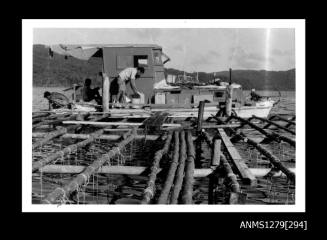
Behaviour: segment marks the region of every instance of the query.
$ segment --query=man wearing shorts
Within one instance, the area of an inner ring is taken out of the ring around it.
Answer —
[[[121,103],[125,103],[126,101],[126,85],[129,81],[130,82],[132,90],[133,90],[134,94],[135,95],[139,96],[135,83],[135,79],[141,77],[139,76],[145,72],[145,70],[143,67],[139,67],[135,68],[130,67],[125,69],[119,73],[117,81],[119,88],[118,96],[117,97],[119,102]]]

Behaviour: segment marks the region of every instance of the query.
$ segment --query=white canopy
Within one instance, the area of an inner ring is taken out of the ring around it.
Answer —
[[[97,51],[101,49],[100,47],[92,46],[88,46],[68,45],[64,45],[60,44],[58,45],[51,45],[50,47],[51,51],[55,52],[55,53],[67,56],[71,56],[82,60],[89,60]]]

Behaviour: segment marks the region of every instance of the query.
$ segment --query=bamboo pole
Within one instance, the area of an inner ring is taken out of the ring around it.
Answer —
[[[62,150],[57,152],[46,158],[33,163],[32,170],[32,172],[36,172],[37,171],[42,167],[54,161],[59,158],[71,153],[79,148],[83,147],[89,144],[94,141],[97,137],[103,133],[103,129],[101,129],[91,134],[90,138],[87,139],[78,143],[70,145],[66,147]]]
[[[248,120],[242,118],[237,116],[232,116],[232,118],[236,119],[244,124],[241,125],[245,126],[243,125],[248,125],[254,129],[258,131],[262,134],[269,138],[270,138],[278,142],[280,142],[280,140],[277,135],[276,133],[276,135],[268,132],[256,125],[251,122],[250,123],[250,119]]]
[[[39,141],[34,143],[32,147],[33,150],[38,147],[41,146],[46,143],[52,139],[62,135],[66,133],[67,133],[67,129],[65,128],[61,128],[55,131],[51,131],[53,132],[47,133],[47,134],[44,138]]]
[[[33,119],[38,118],[48,117],[50,114],[51,113],[43,113],[37,114],[33,112],[33,116],[32,117]]]
[[[248,125],[254,129],[258,131],[264,135],[269,139],[273,140],[279,143],[281,142],[281,140],[286,142],[290,144],[290,145],[295,147],[296,143],[296,141],[292,139],[281,135],[273,132],[271,133],[268,132],[262,128],[254,124],[248,120],[241,118],[237,116],[232,116],[232,118],[236,119],[243,123],[243,125]],[[256,117],[251,117],[254,118]]]
[[[288,143],[292,146],[295,147],[296,145],[296,141],[295,140],[285,136],[281,135],[278,134],[278,136],[280,139],[281,140]]]
[[[35,124],[31,127],[34,129],[40,126],[45,125],[50,125],[59,124],[63,122],[64,121],[68,120],[72,120],[76,119],[76,115],[71,115],[67,117],[66,117],[53,120],[46,120]]]
[[[103,122],[85,121],[64,121],[63,124],[75,124],[92,125],[110,126],[141,126],[144,124],[142,123],[124,122]],[[181,124],[172,124],[165,123],[161,125],[163,126],[161,127],[181,127]]]
[[[141,175],[148,171],[148,167],[136,166],[101,166],[97,172],[105,174],[122,175],[130,175],[134,176]],[[64,165],[54,164],[56,165],[47,165],[41,168],[42,173],[61,174],[78,174],[83,172],[88,166]],[[212,168],[195,168],[194,171],[194,178],[199,178],[210,177],[216,171]],[[268,168],[248,168],[255,177],[263,177],[269,173],[272,170]],[[280,171],[272,173],[272,177],[287,177],[284,173]],[[295,168],[288,168],[291,172],[295,172]],[[158,173],[162,171],[162,168],[158,168]]]
[[[290,127],[292,124],[293,123],[294,123],[295,126],[295,122],[293,122],[295,119],[295,116],[294,116],[289,120],[290,122],[286,125],[285,126],[286,128]]]
[[[242,126],[239,124],[222,124],[218,125],[214,124],[203,124],[202,127],[202,129],[210,129],[215,128],[213,129],[220,128],[234,128]]]
[[[248,138],[247,137],[244,133],[241,132],[241,134],[236,133],[236,131],[232,129],[230,129],[235,135],[240,137],[246,142],[247,142],[252,145],[256,148],[271,161],[271,163],[283,172],[290,180],[294,182],[295,180],[295,174],[286,168],[281,164],[279,159],[268,151],[262,146],[254,141]]]
[[[254,114],[252,117],[253,118],[269,123],[272,125],[273,125],[279,128],[292,134],[295,135],[295,131],[289,129],[274,122],[260,117],[255,116]]]
[[[295,125],[295,122],[289,120],[285,118],[278,115],[274,115],[270,117],[269,120],[271,121],[276,118],[280,120],[284,121],[288,123],[285,127],[292,125]],[[262,128],[264,129],[268,128],[271,124],[272,123],[268,123]]]
[[[292,182],[295,182],[295,174],[285,167],[277,157],[271,153],[261,145],[257,143],[249,138],[243,133],[242,132],[239,134],[243,139],[243,140],[253,146],[262,154],[267,157],[272,164],[278,169],[282,171]]]
[[[160,204],[167,204],[168,198],[169,193],[171,189],[175,175],[178,163],[179,155],[179,132],[175,131],[174,134],[174,149],[173,160],[170,166],[165,183],[160,195],[157,203]]]
[[[60,114],[53,114],[47,113],[47,115],[41,116],[33,116],[33,118],[32,123],[35,124],[42,121],[47,120],[53,120],[59,117],[66,117],[67,115],[71,115],[71,113],[62,114],[58,115]]]
[[[143,200],[142,198],[141,204],[148,204],[153,197],[155,192],[155,183],[159,167],[160,163],[160,161],[164,155],[168,152],[170,144],[172,137],[172,132],[170,132],[166,140],[164,147],[156,152],[155,155],[154,160],[152,164],[151,171],[147,185],[147,187],[144,191],[143,196]]]
[[[192,204],[193,187],[194,181],[194,176],[195,162],[194,164],[195,158],[195,154],[194,145],[193,143],[191,131],[187,131],[186,134],[187,154],[186,164],[185,169],[184,185],[182,193],[181,202],[184,204]]]
[[[90,138],[90,134],[73,134],[67,133],[61,136],[63,138],[82,139],[86,139]],[[136,135],[135,139],[137,140],[144,139],[153,141],[158,139],[161,136],[157,135]],[[113,140],[111,141],[119,140],[121,137],[121,135],[101,135],[97,138],[99,139],[106,140]],[[35,136],[38,136],[38,135],[37,133]],[[43,135],[39,135],[39,136],[41,136]],[[130,129],[129,130],[130,132]]]
[[[184,131],[181,131],[180,134],[180,140],[179,159],[179,163],[175,177],[174,182],[174,186],[172,190],[172,192],[170,200],[170,204],[177,204],[180,191],[182,187],[183,179],[184,175],[184,171],[186,156],[186,148],[185,135]]]
[[[54,203],[59,197],[64,196],[68,197],[74,191],[78,190],[80,186],[81,186],[86,183],[87,183],[92,174],[97,171],[100,167],[110,159],[120,152],[122,148],[134,139],[135,133],[136,132],[132,133],[129,137],[117,144],[117,146],[110,150],[108,154],[103,154],[99,159],[95,161],[90,165],[81,173],[75,177],[72,181],[63,188],[58,188],[56,189],[47,196],[41,203],[45,203],[49,204]]]

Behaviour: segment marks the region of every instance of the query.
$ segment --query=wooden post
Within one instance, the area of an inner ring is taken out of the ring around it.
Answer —
[[[200,101],[198,115],[197,128],[197,132],[200,132],[202,128],[203,117],[204,111],[205,103],[204,101]]]
[[[215,139],[214,142],[212,149],[212,155],[211,168],[215,171],[209,177],[208,197],[208,204],[214,204],[215,202],[215,193],[217,188],[218,178],[218,173],[216,169],[220,164],[221,146],[221,140],[219,139]]]
[[[102,96],[102,102],[103,112],[109,112],[109,102],[110,96],[109,97],[110,84],[109,77],[104,71],[103,73],[103,79]]]
[[[231,116],[232,110],[232,92],[233,90],[231,85],[232,83],[232,70],[230,67],[229,72],[230,76],[229,77],[229,84],[226,88],[227,95],[226,96],[225,110],[225,114],[228,116]]]
[[[221,140],[219,139],[215,139],[213,148],[212,159],[211,165],[214,166],[219,166],[220,164],[220,154],[221,144]]]
[[[233,89],[231,85],[228,85],[226,89],[227,93],[226,98],[226,114],[227,116],[231,116],[232,110],[232,95]]]
[[[76,88],[77,84],[73,84],[73,102],[75,105],[76,101]]]

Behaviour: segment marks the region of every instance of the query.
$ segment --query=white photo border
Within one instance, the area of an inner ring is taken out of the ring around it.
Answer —
[[[246,19],[230,20],[205,20],[201,19],[193,20],[165,20],[151,19],[143,20],[137,19],[123,20],[28,20],[23,19],[22,22],[22,211],[25,212],[305,212],[306,187],[305,182],[305,111],[305,19],[284,20],[282,19],[274,20],[259,19],[251,20]],[[296,90],[295,94],[296,98],[296,184],[295,198],[296,200],[294,205],[101,205],[56,205],[32,204],[32,129],[32,99],[33,85],[32,81],[33,51],[33,32],[35,28],[295,28],[295,48]]]

